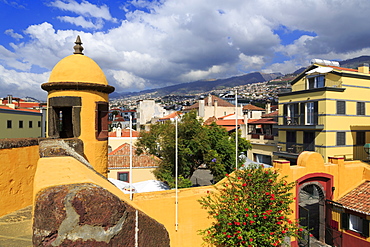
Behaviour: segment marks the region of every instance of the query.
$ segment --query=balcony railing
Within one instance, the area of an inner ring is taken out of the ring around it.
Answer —
[[[267,140],[273,140],[278,136],[274,135],[260,134],[253,133],[251,133],[249,134],[251,139]]]
[[[324,87],[334,87],[341,88],[342,86],[342,80],[330,80],[326,78],[325,79]],[[294,91],[298,91],[307,90],[307,86],[306,83],[300,83],[299,85],[295,85],[294,87]]]
[[[323,126],[324,124],[325,119],[324,116],[321,115],[324,113],[313,113],[313,114],[309,116],[309,119],[306,115],[302,115],[300,114],[294,117],[286,116],[288,115],[284,115],[280,116],[283,118],[283,123],[280,122],[279,126],[276,127],[281,128],[283,124],[283,126],[292,126],[290,127],[297,126]]]
[[[286,153],[287,154],[291,154],[298,155],[304,151],[312,151],[317,152],[321,154],[323,154],[322,150],[319,148],[309,144],[303,144],[289,143],[289,142],[285,144],[287,145],[278,145],[277,148],[277,152],[282,154]]]

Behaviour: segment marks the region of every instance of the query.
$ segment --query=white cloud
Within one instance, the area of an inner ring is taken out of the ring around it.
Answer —
[[[95,24],[91,21],[85,19],[84,17],[80,16],[76,17],[64,16],[58,16],[57,18],[62,21],[65,22],[73,24],[77,26],[81,26],[82,28],[89,29],[101,29],[103,26],[104,22],[100,19],[97,20]]]
[[[17,40],[19,40],[23,38],[23,36],[21,34],[15,33],[13,29],[7,29],[4,33],[8,35]]]
[[[368,55],[370,51],[370,34],[366,21],[370,2],[363,0],[314,0],[310,1],[298,0],[274,1],[258,0],[250,1],[228,0],[190,0],[152,1],[137,0],[124,3],[125,20],[120,20],[120,26],[99,32],[80,32],[73,30],[57,30],[55,26],[47,22],[29,26],[22,35],[26,38],[12,44],[12,51],[0,45],[1,63],[5,68],[12,68],[28,72],[35,66],[49,70],[62,58],[73,53],[72,48],[77,35],[81,36],[86,55],[94,59],[106,73],[110,83],[120,91],[129,91],[174,84],[187,81],[211,78],[222,78],[258,70],[288,73],[302,66],[307,66],[311,58],[336,59],[345,59],[360,55]],[[60,16],[59,19],[87,29],[103,30],[105,22],[117,21],[111,16],[108,5],[95,5],[86,1],[79,2],[72,0],[55,0],[50,5],[63,11],[68,11],[78,16]],[[285,27],[291,40],[284,45],[275,31],[281,26]],[[275,62],[276,52],[285,55],[290,61]],[[305,31],[305,34],[292,38],[289,33],[297,30]],[[140,9],[136,10],[130,4]]]
[[[116,21],[116,19],[112,17],[109,11],[109,9],[107,5],[98,6],[90,3],[87,1],[83,1],[79,3],[73,0],[69,0],[65,1],[61,0],[56,0],[58,1],[51,2],[49,5],[65,11],[68,11],[84,16],[99,18],[111,21]]]
[[[18,97],[23,97],[28,96],[35,97],[41,100],[46,100],[47,93],[40,88],[41,84],[47,81],[48,77],[49,77],[49,73],[38,74],[25,72],[18,72],[14,70],[9,70],[0,65],[0,92],[5,92],[10,93]]]

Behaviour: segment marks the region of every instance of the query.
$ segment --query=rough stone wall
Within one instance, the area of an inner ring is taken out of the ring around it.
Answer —
[[[116,196],[100,186],[88,183],[83,184],[73,184],[51,187],[39,192],[36,196],[34,214],[33,237],[33,246],[40,246],[123,246],[127,247],[134,246],[136,241],[140,247],[155,247],[170,246],[170,242],[168,233],[164,226],[138,210],[138,238],[135,237],[136,213],[136,209],[121,200]]]

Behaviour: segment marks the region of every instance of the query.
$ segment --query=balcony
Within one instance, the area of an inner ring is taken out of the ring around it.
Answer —
[[[316,87],[313,89],[311,89],[307,88],[307,84],[306,83],[302,83],[298,85],[295,85],[295,87],[294,92],[299,91],[306,91],[318,89],[323,89],[325,90],[333,88],[342,88],[342,80],[330,80],[327,78],[325,78],[325,81],[323,86],[321,87]],[[286,92],[281,92],[284,93]]]
[[[322,116],[318,113],[314,113],[309,116],[301,115],[296,116],[298,117],[281,116],[279,117],[283,117],[283,124],[281,125],[273,126],[274,128],[290,130],[323,130],[324,128],[324,116]]]
[[[317,148],[315,148],[313,144],[301,144],[291,143],[287,142],[285,146],[278,145],[277,147],[277,151],[272,153],[274,154],[274,155],[287,158],[293,159],[297,159],[301,152],[302,153],[304,151],[314,151],[320,153],[320,150],[317,150]]]
[[[277,137],[276,135],[272,135],[256,133],[249,133],[248,135],[248,139],[252,141],[256,140],[257,142],[257,140],[261,142],[263,142],[274,141]]]

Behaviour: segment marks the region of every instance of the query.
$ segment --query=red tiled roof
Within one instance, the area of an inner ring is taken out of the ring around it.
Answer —
[[[255,119],[255,121],[250,122],[248,121],[249,124],[253,124],[257,125],[262,124],[277,124],[277,123],[275,120],[274,122],[272,118],[262,118],[260,119]]]
[[[249,104],[244,106],[243,105],[243,110],[247,110],[260,111],[265,111],[265,109],[261,108],[251,104]]]
[[[358,70],[357,69],[353,69],[341,67],[333,66],[327,66],[329,67],[340,70],[350,71],[354,72],[358,72]]]
[[[217,125],[228,126],[232,125],[235,126],[236,119],[235,121],[235,119],[232,119],[228,120],[217,120],[216,123]],[[238,125],[243,124],[244,122],[244,120],[242,119],[238,119]]]
[[[117,148],[113,151],[108,154],[108,169],[121,168],[129,168],[130,166],[130,144],[126,143]],[[136,155],[136,148],[134,145],[132,148],[133,157],[132,155],[132,167],[137,168],[153,167],[157,167],[160,161],[158,157],[144,153],[140,155]]]
[[[128,129],[122,129],[121,132],[121,137],[130,137],[130,130]],[[110,137],[117,137],[117,134],[114,130],[113,132],[109,132],[108,135]],[[139,132],[134,130],[132,132],[132,137],[139,137]]]
[[[235,129],[235,119],[225,120],[216,120],[215,117],[210,117],[212,118],[207,119],[207,121],[203,123],[206,125],[209,125],[214,122],[218,125],[224,127],[228,131]],[[242,119],[238,119],[238,125],[244,124],[244,120]]]
[[[278,110],[275,111],[268,114],[264,114],[263,113],[262,118],[266,118],[278,116]]]
[[[340,199],[337,201],[342,204],[344,208],[358,212],[368,215],[370,215],[370,181],[366,181],[348,193]]]
[[[220,120],[224,119],[225,118],[236,114],[232,113],[218,118]]]
[[[204,122],[204,125],[209,125],[214,122],[216,122],[217,118],[214,116],[210,117]]]
[[[260,119],[248,119],[248,124],[255,122],[256,121]]]
[[[25,109],[21,108],[23,109],[18,108],[14,109],[4,105],[0,105],[0,109],[4,109],[8,110],[19,111],[29,112],[40,113],[40,110],[29,109]]]
[[[182,113],[176,112],[174,112],[170,114],[159,119],[160,120],[169,120],[176,117],[177,116],[178,116]]]
[[[209,95],[211,96],[208,96],[204,99],[205,105],[205,106],[209,106],[208,103],[208,101],[209,97],[211,97],[212,106],[214,106],[214,101],[217,100],[217,106],[220,107],[235,107],[235,105],[231,103],[216,96],[212,95]],[[199,100],[198,102],[190,106],[185,108],[185,110],[196,109],[200,108],[199,107]]]
[[[117,122],[115,121],[119,122],[122,121],[123,122],[126,120],[122,117],[120,116],[118,117],[114,117],[116,118],[112,121]]]

